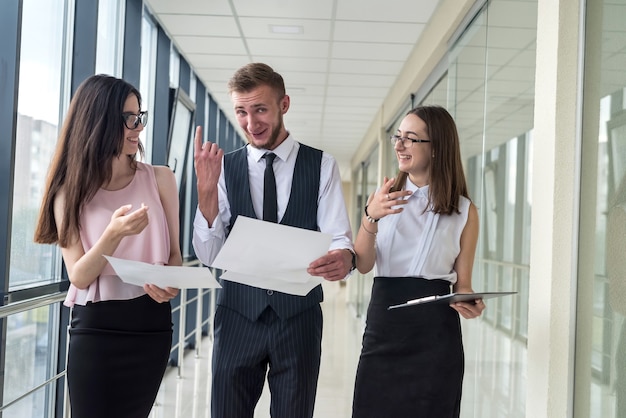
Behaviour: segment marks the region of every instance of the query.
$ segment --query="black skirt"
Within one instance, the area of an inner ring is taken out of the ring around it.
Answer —
[[[131,300],[113,300],[74,306],[72,312],[67,370],[67,376],[72,418],[136,418],[147,417],[150,413],[168,362],[172,339],[171,307],[169,303],[159,303],[145,295]]]
[[[353,418],[408,418],[412,417],[427,418],[450,418],[459,416],[464,363],[464,359],[459,314],[447,304],[429,304],[389,310],[387,306],[404,303],[408,300],[436,294],[440,295],[450,293],[450,283],[442,280],[428,280],[417,278],[407,278],[375,277],[371,301],[368,309],[366,325],[356,379],[353,403]]]

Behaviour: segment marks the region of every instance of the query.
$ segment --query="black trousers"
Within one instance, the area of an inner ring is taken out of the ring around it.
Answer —
[[[459,317],[457,312],[446,304],[431,304],[388,310],[388,306],[403,303],[411,299],[437,294],[450,293],[450,283],[445,281],[408,278],[375,277],[357,372],[353,403],[353,418],[360,418],[435,418],[455,418],[459,416],[464,363],[464,358]]]
[[[215,315],[214,343],[212,363],[213,371],[211,409],[211,418],[253,418],[255,407],[261,395],[266,375],[271,395],[270,415],[274,418],[311,418],[313,413],[320,364],[322,327],[322,314],[319,304],[288,319],[280,319],[271,308],[267,308],[256,321],[252,321],[235,311],[219,305]]]
[[[67,375],[72,418],[146,418],[150,413],[166,368],[172,341],[171,307],[169,303],[160,304],[146,295],[135,299],[108,301],[73,306],[68,357]]]

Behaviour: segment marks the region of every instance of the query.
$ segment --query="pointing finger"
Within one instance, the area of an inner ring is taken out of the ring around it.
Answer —
[[[202,127],[197,125],[194,143],[194,152],[195,154],[199,154],[201,152],[203,144],[202,133]]]

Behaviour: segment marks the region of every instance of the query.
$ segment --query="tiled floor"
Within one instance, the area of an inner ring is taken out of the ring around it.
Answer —
[[[351,416],[352,391],[357,363],[361,345],[362,327],[361,320],[356,318],[346,303],[345,288],[338,283],[324,283],[325,300],[322,304],[324,319],[321,368],[319,378],[315,414],[315,418],[345,418]],[[181,378],[177,376],[177,368],[168,369],[150,418],[210,418],[210,367],[211,341],[206,336],[202,341],[198,357],[191,352],[185,357],[181,371]],[[269,393],[266,383],[265,388],[255,412],[255,418],[269,418]]]

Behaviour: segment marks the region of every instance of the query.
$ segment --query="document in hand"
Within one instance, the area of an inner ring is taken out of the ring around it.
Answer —
[[[332,239],[330,234],[263,221],[239,215],[224,245],[210,266],[227,271],[220,278],[264,289],[269,289],[286,293],[303,296],[316,286],[322,282],[322,278],[309,275],[306,270],[310,263],[328,252]]]
[[[388,310],[424,304],[435,303],[442,303],[449,304],[459,302],[472,302],[477,299],[486,299],[515,294],[518,292],[480,292],[478,293],[453,293],[442,295],[434,295],[411,300],[401,304],[389,306]]]
[[[204,267],[178,266],[169,266],[155,265],[138,261],[128,260],[108,256],[104,256],[111,265],[121,280],[126,283],[141,286],[145,284],[152,284],[162,288],[169,287],[181,289],[192,288],[221,288],[221,286],[217,281],[210,270]]]

